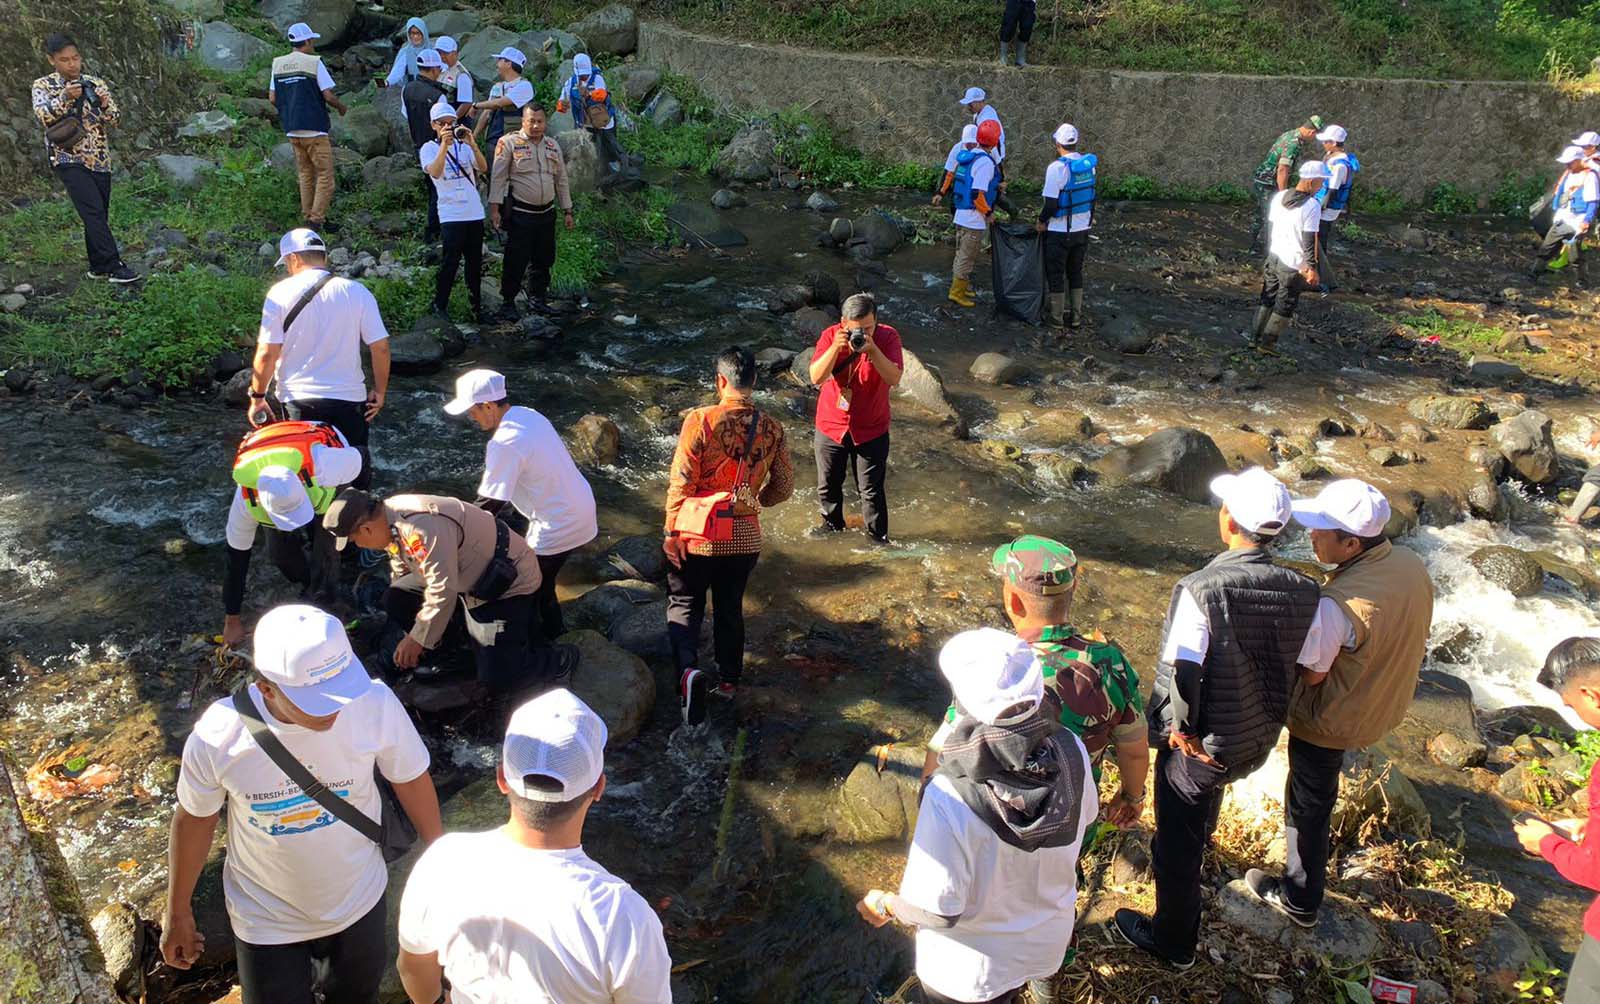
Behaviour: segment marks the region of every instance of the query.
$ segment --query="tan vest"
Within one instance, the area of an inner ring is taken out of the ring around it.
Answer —
[[[1404,718],[1414,694],[1426,651],[1433,610],[1433,586],[1422,560],[1413,551],[1384,542],[1341,568],[1323,589],[1323,596],[1336,602],[1354,627],[1356,647],[1341,650],[1322,685],[1313,688],[1298,683],[1290,707],[1288,727],[1292,736],[1326,749],[1359,750],[1381,739]]]

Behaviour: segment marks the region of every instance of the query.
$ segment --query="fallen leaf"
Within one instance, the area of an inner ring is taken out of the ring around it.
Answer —
[[[116,867],[121,871],[125,873],[133,871],[139,867],[138,862],[130,858],[117,863]]]

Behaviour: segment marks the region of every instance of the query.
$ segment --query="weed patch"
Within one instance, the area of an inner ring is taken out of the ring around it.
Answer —
[[[1430,308],[1418,314],[1390,317],[1391,321],[1409,326],[1421,337],[1437,336],[1441,344],[1458,350],[1477,351],[1494,348],[1505,335],[1504,329],[1465,318],[1447,316],[1435,309]]]

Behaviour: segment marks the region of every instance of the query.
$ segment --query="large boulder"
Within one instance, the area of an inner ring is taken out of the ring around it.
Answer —
[[[852,236],[849,241],[853,246],[857,245],[864,246],[873,258],[881,258],[891,253],[903,243],[905,238],[904,233],[898,225],[878,212],[869,212],[852,222]]]
[[[684,200],[676,203],[668,209],[667,218],[681,239],[692,248],[715,247],[723,248],[738,247],[748,244],[748,238],[743,232],[724,222],[712,207],[699,202]]]
[[[420,374],[434,372],[441,367],[446,355],[444,343],[429,330],[414,330],[390,337],[389,342],[392,369],[398,374]]]
[[[361,172],[364,186],[369,189],[400,189],[417,186],[422,175],[418,159],[409,153],[397,153],[391,155],[371,158],[364,163]]]
[[[909,400],[940,418],[957,438],[964,439],[968,431],[968,422],[952,402],[944,388],[943,380],[937,372],[925,365],[915,353],[908,349],[903,349],[902,378],[896,389],[898,396]]]
[[[1495,915],[1491,921],[1487,933],[1475,941],[1469,952],[1469,958],[1481,984],[1508,998],[1515,999],[1519,996],[1515,986],[1533,961],[1546,962],[1542,953],[1523,930],[1513,921],[1506,917]]]
[[[375,105],[360,105],[350,108],[346,116],[334,116],[330,130],[330,138],[335,145],[353,150],[364,159],[387,155],[390,147],[390,123]]]
[[[1154,433],[1137,444],[1109,454],[1102,472],[1112,480],[1161,489],[1197,503],[1211,502],[1210,483],[1215,477],[1228,471],[1228,465],[1219,448],[1207,435],[1193,428],[1169,428]]]
[[[617,4],[613,4],[592,12],[579,21],[570,26],[571,32],[585,41],[591,55],[609,54],[614,55],[626,55],[636,51],[638,35],[638,19],[632,8]]]
[[[553,135],[561,148],[568,175],[570,193],[574,195],[595,191],[603,174],[599,153],[593,139],[585,129],[567,129]]]
[[[604,466],[614,463],[620,455],[621,435],[618,426],[610,419],[600,415],[590,414],[584,416],[569,429],[567,439],[572,456],[578,463],[593,466]]]
[[[612,86],[622,95],[628,108],[641,108],[656,90],[662,79],[662,72],[655,67],[642,64],[622,67],[612,74],[617,80]]]
[[[593,630],[578,630],[562,635],[559,642],[576,645],[581,653],[581,661],[573,676],[571,689],[601,717],[608,729],[607,749],[614,749],[630,741],[647,722],[656,697],[655,677],[641,658],[612,643]]]
[[[272,55],[274,50],[264,41],[246,33],[223,21],[202,23],[196,30],[195,51],[202,64],[211,69],[225,73],[236,73],[244,70],[257,60]]]
[[[908,840],[915,827],[924,750],[916,744],[886,744],[870,748],[853,767],[840,791],[833,824],[836,837],[845,843],[866,844],[889,840]]]
[[[197,138],[224,134],[232,131],[238,124],[236,120],[221,110],[209,109],[194,113],[177,131],[180,136],[187,138]]]
[[[660,90],[644,109],[644,114],[653,124],[663,127],[669,127],[681,124],[685,118],[685,111],[681,102],[672,94]]]
[[[1259,899],[1251,892],[1243,879],[1235,879],[1219,891],[1215,899],[1215,908],[1221,922],[1287,949],[1298,950],[1308,956],[1324,958],[1336,966],[1352,966],[1368,961],[1380,948],[1380,932],[1368,913],[1357,904],[1337,894],[1329,894],[1324,901],[1316,926],[1308,930],[1298,927],[1283,914]]]
[[[667,600],[662,600],[634,605],[620,614],[609,626],[607,634],[612,643],[647,660],[666,662],[673,658],[672,646],[667,633]],[[710,641],[714,618],[707,616],[702,622],[699,642],[702,649]]]
[[[1476,430],[1487,429],[1495,417],[1481,397],[1462,397],[1443,395],[1428,395],[1412,399],[1407,406],[1408,414],[1429,426],[1465,430]]]
[[[1495,426],[1492,436],[1501,454],[1519,478],[1533,484],[1544,485],[1554,481],[1560,469],[1552,434],[1552,418],[1545,413],[1529,409]]]
[[[754,122],[740,129],[717,156],[714,163],[714,172],[719,178],[749,182],[765,181],[769,178],[776,163],[776,137],[770,125],[764,122]]]
[[[465,66],[485,95],[490,84],[499,79],[495,55],[507,46],[520,47],[521,40],[517,34],[497,26],[489,26],[480,30],[460,46],[459,54],[460,62]]]
[[[164,179],[175,187],[182,189],[187,189],[199,186],[207,175],[216,170],[216,164],[204,158],[189,155],[167,154],[156,155],[155,161],[158,171]]]
[[[356,0],[260,0],[259,13],[269,20],[280,33],[286,32],[289,26],[297,22],[305,22],[322,36],[318,44],[323,47],[333,47],[346,40],[351,31],[357,10]]]
[[[996,352],[985,352],[976,357],[968,373],[978,382],[993,385],[1016,383],[1027,375],[1027,367],[1022,363],[1005,354]]]
[[[1492,545],[1477,549],[1468,558],[1469,563],[1490,582],[1506,590],[1516,597],[1532,596],[1542,590],[1545,572],[1544,568],[1535,557],[1517,548],[1503,545]]]
[[[1349,844],[1366,843],[1379,832],[1409,835],[1424,838],[1431,836],[1432,818],[1415,786],[1394,763],[1377,750],[1369,749],[1346,754],[1340,782],[1339,795],[1332,814],[1330,831],[1335,842]]]
[[[480,30],[484,24],[483,18],[476,11],[451,9],[439,9],[423,15],[423,20],[427,26],[430,38],[435,39],[443,35],[448,35],[457,41],[458,45],[462,44],[462,39]]]
[[[637,580],[616,580],[593,588],[576,599],[563,603],[564,618],[570,623],[580,627],[591,627],[608,632],[612,624],[621,619],[636,607],[662,601],[666,597],[662,587],[654,583]]]
[[[622,538],[607,551],[603,558],[602,575],[609,580],[628,580],[650,582],[658,582],[667,578],[668,566],[660,534],[641,534]]]

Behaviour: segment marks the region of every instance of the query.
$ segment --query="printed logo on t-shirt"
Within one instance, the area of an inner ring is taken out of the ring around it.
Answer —
[[[247,821],[248,825],[270,836],[279,837],[310,832],[334,823],[336,819],[291,781],[284,779],[280,788],[269,792],[252,793],[247,796],[250,812]],[[339,797],[348,799],[354,783],[353,779],[346,779],[330,786],[332,793]]]

